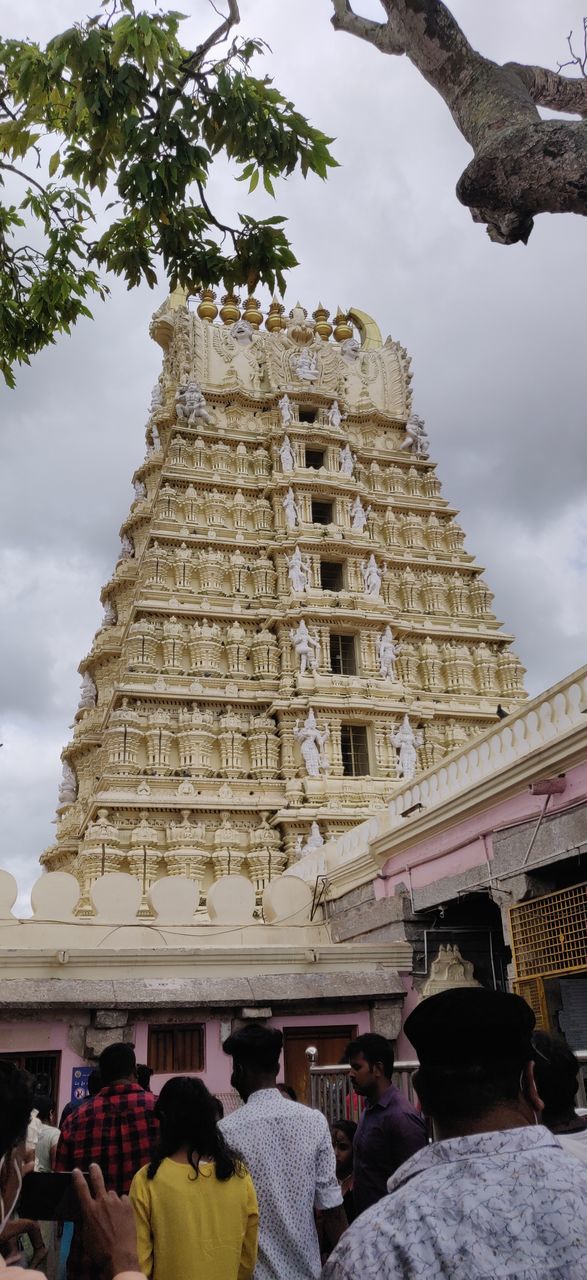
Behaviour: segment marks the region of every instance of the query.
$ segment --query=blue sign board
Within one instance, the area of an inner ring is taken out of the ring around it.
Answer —
[[[89,1096],[88,1089],[88,1080],[91,1073],[94,1069],[92,1066],[86,1065],[79,1067],[72,1068],[71,1101],[74,1105],[80,1102]]]

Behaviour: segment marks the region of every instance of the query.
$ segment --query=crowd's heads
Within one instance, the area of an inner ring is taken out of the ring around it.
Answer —
[[[172,1156],[182,1149],[186,1152],[189,1161],[197,1174],[198,1170],[198,1156],[214,1160],[216,1175],[222,1182],[238,1171],[238,1160],[227,1146],[218,1125],[218,1101],[208,1090],[202,1081],[196,1077],[178,1076],[172,1078],[165,1083],[155,1105],[155,1112],[160,1124],[160,1142],[157,1156],[149,1167],[148,1176],[151,1180],[156,1174],[162,1159]]]
[[[136,1059],[134,1049],[130,1044],[123,1042],[117,1042],[106,1047],[99,1056],[99,1070],[102,1088],[122,1080],[136,1079]]]
[[[344,1119],[339,1119],[332,1124],[332,1140],[336,1161],[336,1172],[339,1179],[345,1177],[352,1171],[353,1163],[353,1142],[358,1125],[353,1121]]]
[[[33,1101],[33,1108],[37,1111],[38,1117],[43,1123],[49,1123],[51,1117],[54,1112],[54,1103],[52,1098],[45,1094],[35,1094]]]
[[[534,1055],[532,1040],[535,1017],[527,1003],[518,995],[480,988],[455,988],[424,999],[407,1018],[404,1029],[416,1051],[420,1066],[414,1077],[414,1083],[425,1114],[442,1124],[455,1122],[459,1124],[484,1116],[505,1104],[510,1107],[526,1099],[525,1120],[531,1119],[532,1111],[541,1106],[536,1094],[531,1065]]]
[[[149,1065],[140,1063],[142,1064],[137,1064],[136,1071],[138,1083],[144,1090],[149,1091],[150,1089],[150,1082],[153,1070]]]
[[[233,1058],[233,1067],[231,1083],[245,1101],[262,1079],[268,1082],[274,1081],[278,1073],[280,1056],[283,1044],[283,1036],[280,1030],[255,1023],[249,1023],[231,1034],[223,1044],[223,1051]]]
[[[351,1067],[351,1078],[355,1091],[367,1097],[375,1096],[379,1090],[391,1081],[394,1064],[393,1045],[384,1037],[375,1033],[365,1033],[349,1043],[346,1047],[344,1057]]]
[[[534,1072],[537,1090],[544,1104],[543,1123],[550,1128],[555,1128],[574,1116],[580,1066],[578,1059],[561,1037],[552,1037],[541,1031],[536,1031],[533,1036],[534,1054]]]

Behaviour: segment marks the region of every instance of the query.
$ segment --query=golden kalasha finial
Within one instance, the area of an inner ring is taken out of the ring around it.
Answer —
[[[347,317],[338,305],[335,318],[334,327],[334,337],[337,342],[341,342],[353,336],[353,331]]]
[[[250,324],[257,330],[263,321],[263,315],[260,309],[258,300],[250,295],[246,300],[242,314],[242,318]]]
[[[320,302],[317,308],[312,314],[315,321],[315,332],[325,341],[327,342],[333,331],[332,325],[328,321],[329,313]]]
[[[230,291],[222,297],[221,302],[222,303],[219,314],[224,325],[230,326],[237,322],[240,317],[240,309],[238,296],[234,292]]]
[[[203,288],[201,291],[201,301],[197,309],[197,315],[203,320],[213,322],[218,313],[218,308],[215,303],[215,299],[216,295],[211,288]]]
[[[266,327],[269,332],[276,332],[282,329],[285,325],[282,319],[284,307],[275,296],[271,302],[265,323]]]

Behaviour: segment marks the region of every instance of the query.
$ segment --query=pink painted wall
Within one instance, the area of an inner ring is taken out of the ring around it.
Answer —
[[[538,817],[544,806],[544,796],[533,796],[526,786],[518,795],[495,803],[483,811],[457,821],[445,831],[422,840],[407,850],[388,859],[375,883],[375,894],[377,898],[393,895],[398,884],[402,882],[416,888],[432,883],[445,877],[456,875],[477,866],[484,867],[486,855],[492,859],[492,833]],[[562,793],[551,797],[547,811],[549,818],[587,799],[587,763],[568,771],[566,778],[566,790]]]
[[[71,1095],[72,1069],[84,1064],[84,1060],[72,1051],[67,1042],[68,1026],[66,1022],[37,1021],[28,1023],[21,1021],[0,1023],[0,1053],[43,1053],[56,1052],[61,1054],[59,1074],[58,1105],[59,1114]]]

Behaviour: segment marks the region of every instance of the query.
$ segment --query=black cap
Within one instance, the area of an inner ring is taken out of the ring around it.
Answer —
[[[454,988],[423,999],[407,1018],[403,1029],[415,1049],[422,1066],[454,1066],[507,1060],[525,1062],[533,1058],[532,1035],[535,1024],[535,1016],[526,1001],[518,995],[479,988]]]

